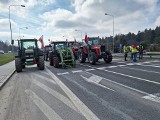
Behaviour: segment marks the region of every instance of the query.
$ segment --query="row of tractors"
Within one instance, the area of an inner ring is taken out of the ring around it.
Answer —
[[[110,63],[112,60],[112,56],[110,52],[108,51],[107,50],[105,45],[100,45],[99,42],[99,37],[91,37],[93,38],[88,37],[88,44],[87,44],[84,42],[75,42],[59,41],[51,42],[51,44],[47,46],[45,46],[44,51],[44,59],[47,60],[48,60],[49,57],[49,62],[51,66],[53,66],[57,68],[60,67],[64,68],[69,66],[74,67],[76,66],[76,60],[77,58],[80,63],[85,63],[87,59],[90,64],[94,65],[99,61],[97,60],[102,59],[106,62],[104,63]]]
[[[99,42],[99,37],[94,37],[92,38],[88,38],[88,42],[87,44],[84,42],[74,42],[60,41],[52,42],[50,45],[46,46],[45,46],[44,50],[38,48],[38,43],[37,45],[38,40],[36,39],[24,39],[18,40],[18,51],[16,55],[15,56],[15,63],[16,71],[18,72],[22,72],[22,69],[24,69],[26,65],[30,65],[37,64],[37,66],[40,70],[44,70],[45,66],[44,64],[44,60],[48,60],[49,57],[49,64],[57,68],[60,67],[64,68],[69,66],[74,67],[76,66],[76,59],[78,59],[80,63],[82,63],[86,62],[87,59],[89,63],[93,65],[100,59],[104,59],[105,63],[110,63],[112,60],[112,56],[110,52],[106,50],[106,46],[104,45],[100,45]]]

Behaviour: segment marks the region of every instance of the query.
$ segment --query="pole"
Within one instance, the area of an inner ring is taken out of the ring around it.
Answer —
[[[20,36],[20,27],[19,30],[19,39],[21,39]]]
[[[13,48],[12,35],[12,30],[11,26],[10,13],[10,7],[12,6],[9,6],[9,20],[10,26],[11,38],[12,50],[12,54],[13,52]]]
[[[114,52],[114,15],[113,17],[113,54]]]

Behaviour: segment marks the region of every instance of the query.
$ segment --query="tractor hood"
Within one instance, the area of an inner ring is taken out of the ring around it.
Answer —
[[[33,52],[33,49],[29,49],[25,50],[25,53],[28,54],[33,54],[34,50]]]
[[[101,45],[92,45],[91,49],[100,49],[101,47]]]

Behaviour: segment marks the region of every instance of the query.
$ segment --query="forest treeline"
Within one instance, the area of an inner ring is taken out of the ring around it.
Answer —
[[[115,35],[114,42],[115,40],[115,51],[117,51],[117,53],[121,45],[123,46],[126,42],[129,45],[133,45],[131,44],[136,43],[137,45],[141,43],[142,43],[147,51],[160,51],[160,26],[158,26],[154,29],[146,29],[143,31],[138,31],[138,33],[136,34],[130,32],[127,34],[121,34]],[[110,37],[106,37],[101,39],[101,43],[109,44],[108,47],[109,45],[111,50],[112,49],[113,39],[111,35]]]

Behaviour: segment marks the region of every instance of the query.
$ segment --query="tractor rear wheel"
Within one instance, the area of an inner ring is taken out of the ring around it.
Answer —
[[[19,58],[15,58],[15,63],[16,71],[18,72],[22,72],[22,68],[21,59]]]
[[[110,52],[106,51],[106,55],[104,59],[104,60],[106,63],[110,63],[112,60],[112,56]]]
[[[39,68],[40,70],[44,70],[44,57],[43,56],[39,56],[39,64],[38,62]]]
[[[25,65],[22,65],[23,70],[25,67]]]
[[[94,65],[95,63],[96,65],[97,57],[96,59],[96,54],[94,52],[90,52],[92,53],[89,53],[88,59],[90,64]]]
[[[86,56],[83,52],[83,50],[81,50],[80,49],[78,58],[80,63],[84,63],[86,60]]]
[[[59,61],[58,57],[54,57],[53,59],[54,63],[53,64],[55,68],[58,68],[59,66]]]

